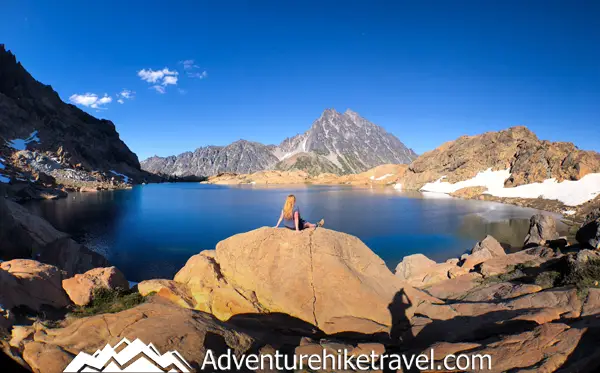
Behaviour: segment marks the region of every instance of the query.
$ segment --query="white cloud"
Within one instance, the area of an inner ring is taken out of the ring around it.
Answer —
[[[163,86],[172,85],[176,85],[178,80],[179,79],[175,76],[165,76],[162,83]]]
[[[97,109],[107,109],[103,106],[112,102],[112,97],[106,94],[102,97],[98,98],[100,97],[96,94],[92,93],[87,93],[83,94],[74,94],[69,97],[69,101],[74,104],[92,108]]]
[[[121,104],[124,104],[124,100],[122,99],[118,99],[117,102]]]
[[[97,102],[97,104],[101,104],[99,105],[106,104],[112,102],[112,97],[111,97],[106,94],[105,93],[104,97],[100,98]]]
[[[195,61],[190,59],[191,60],[183,60],[178,63],[182,64],[187,73],[187,76],[191,78],[203,79],[207,77],[207,71],[199,71],[200,67],[199,65],[195,64]]]
[[[187,94],[187,91],[183,89],[179,88],[178,87],[178,92],[182,95],[183,95]]]
[[[150,88],[155,89],[158,93],[163,94],[166,92],[164,87],[160,85],[153,85],[155,86],[151,86]]]
[[[77,105],[89,106],[94,103],[98,100],[98,96],[96,94],[88,93],[87,93],[79,95],[80,94],[74,94],[69,97],[70,102]]]
[[[178,75],[178,72],[174,70],[170,70],[166,67],[161,70],[143,69],[138,72],[138,76],[143,80],[149,83],[155,83],[162,79],[166,76],[173,76]]]
[[[193,78],[203,79],[207,77],[207,71],[203,71],[201,72],[188,72],[188,77]]]
[[[166,67],[161,70],[143,69],[138,72],[138,76],[143,80],[149,83],[154,84],[150,87],[155,90],[159,93],[164,94],[166,91],[165,87],[169,85],[177,85],[178,77],[179,73],[175,70],[170,70]]]
[[[191,60],[186,60],[180,61],[180,64],[182,64],[185,70],[192,70],[196,68],[199,68],[199,66],[194,63],[194,60],[189,59]]]
[[[135,92],[127,89],[123,89],[120,93],[117,94],[117,98],[118,97],[126,99],[133,99],[135,96]]]

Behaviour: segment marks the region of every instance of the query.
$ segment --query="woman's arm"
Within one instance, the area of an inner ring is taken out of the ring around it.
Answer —
[[[280,215],[279,219],[275,227],[273,228],[278,228],[282,221],[283,217],[283,210]]]
[[[294,214],[295,225],[296,231],[300,231],[299,228],[299,213],[297,210]]]

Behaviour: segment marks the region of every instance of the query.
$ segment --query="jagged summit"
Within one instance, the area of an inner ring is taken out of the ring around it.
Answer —
[[[313,152],[324,157],[338,168],[340,173],[354,173],[361,172],[381,164],[392,163],[400,164],[413,162],[417,155],[413,150],[408,148],[397,138],[380,127],[370,122],[349,108],[342,114],[333,109],[326,109],[318,119],[314,122],[309,130],[303,134],[284,140],[274,152],[282,161],[300,152]]]
[[[316,171],[322,170],[339,174],[358,173],[382,164],[404,164],[412,162],[418,156],[393,135],[348,108],[343,114],[332,108],[323,110],[318,119],[314,121],[308,131],[285,139],[278,145],[265,145],[245,140],[239,140],[225,147],[207,147],[199,148],[193,153],[183,153],[176,157],[150,158],[142,162],[142,166],[145,170],[156,173],[179,176],[209,176],[224,172],[249,173],[269,169]],[[237,164],[223,160],[239,160],[244,164]]]
[[[181,177],[214,175],[222,172],[251,173],[272,167],[279,159],[272,154],[270,147],[259,143],[246,140],[238,140],[226,146],[207,146],[198,148],[192,152],[188,151],[175,156],[161,157],[151,157],[141,163],[144,170],[157,174]]]

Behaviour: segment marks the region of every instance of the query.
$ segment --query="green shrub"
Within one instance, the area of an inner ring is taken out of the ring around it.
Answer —
[[[483,285],[486,285],[498,283],[507,282],[519,279],[524,277],[525,275],[522,270],[518,268],[515,268],[512,266],[507,267],[507,272],[483,278],[480,283]]]
[[[535,284],[541,286],[543,289],[550,288],[554,287],[558,282],[561,276],[561,273],[556,271],[546,271],[548,272],[543,272],[538,275],[535,279]]]
[[[561,280],[561,285],[574,285],[580,290],[586,289],[592,287],[599,287],[600,281],[600,259],[590,259],[583,263],[579,263],[577,262],[570,266],[569,270]]]
[[[145,298],[135,290],[128,290],[118,289],[114,290],[105,288],[100,288],[95,291],[91,302],[87,306],[77,307],[71,314],[77,317],[84,317],[108,313],[115,313],[132,308],[144,302]]]

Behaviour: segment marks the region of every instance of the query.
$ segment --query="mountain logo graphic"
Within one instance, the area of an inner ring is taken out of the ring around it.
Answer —
[[[188,373],[193,369],[177,351],[170,351],[161,355],[155,347],[151,344],[147,345],[139,339],[131,342],[125,338],[113,347],[108,344],[101,350],[96,351],[92,356],[84,352],[80,352],[62,372],[67,373],[94,372],[129,372],[144,373],[165,372]]]

